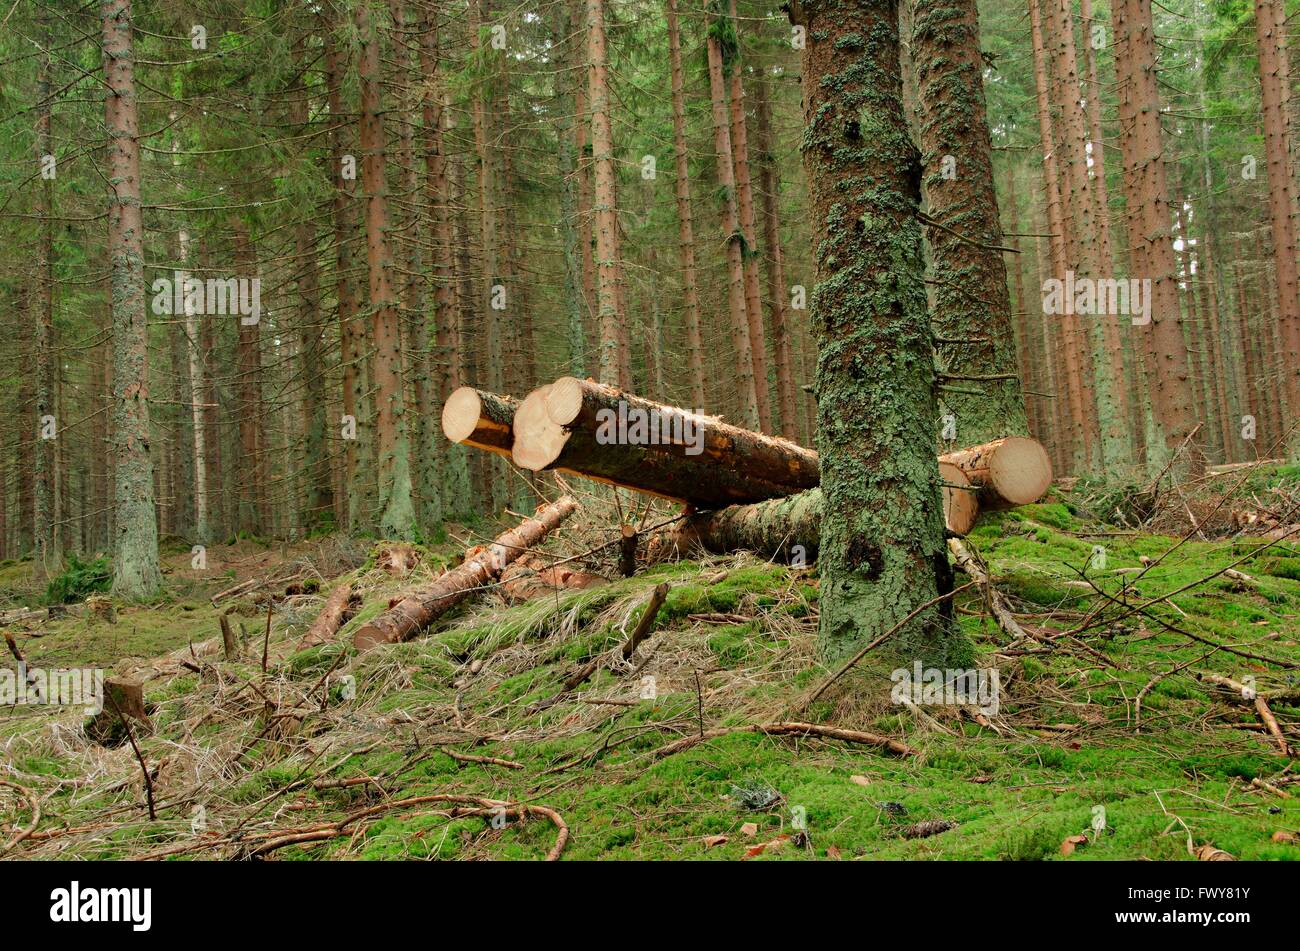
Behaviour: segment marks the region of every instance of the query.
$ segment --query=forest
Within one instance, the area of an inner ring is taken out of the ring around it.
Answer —
[[[0,355],[0,594],[0,859],[1300,859],[1300,350],[1300,1],[1287,0],[560,0],[155,0],[0,2],[0,329],[16,335]]]

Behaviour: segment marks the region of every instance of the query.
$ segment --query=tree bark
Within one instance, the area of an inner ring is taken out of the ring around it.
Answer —
[[[123,598],[146,598],[161,588],[152,462],[150,457],[149,390],[147,363],[147,321],[144,290],[143,225],[141,214],[139,140],[130,0],[102,0],[100,7],[104,72],[106,81],[105,121],[108,137],[109,226],[114,342],[114,440],[116,533],[113,563],[113,594]]]
[[[718,34],[726,34],[725,21],[715,17],[711,20],[706,41],[711,94],[715,152],[723,234],[727,249],[730,327],[735,358],[735,381],[738,397],[738,414],[742,425],[753,428],[759,425],[759,405],[745,301],[743,243],[739,222],[733,164],[733,154],[724,81],[723,54]]]
[[[902,102],[897,0],[813,0],[793,5],[792,18],[807,29],[802,61],[806,124],[802,144],[810,194],[819,280],[812,298],[812,320],[822,354],[816,380],[824,517],[820,540],[821,600],[819,646],[828,660],[849,655],[952,587],[945,551],[937,464],[931,450],[937,418],[933,345],[924,286],[922,239],[918,218],[921,172],[918,153],[909,138]],[[897,655],[945,666],[970,658],[970,646],[938,605],[923,611],[890,641]]]
[[[941,402],[955,417],[958,435],[965,443],[1028,433],[1007,281],[1007,270],[999,249],[1002,244],[982,77],[983,68],[975,0],[954,0],[948,3],[922,3],[915,6],[911,50],[919,82],[920,136],[925,191],[934,225],[926,229],[935,287],[932,321],[936,335],[946,340],[936,346],[940,373],[1005,376],[1009,378],[975,385],[984,392],[974,396],[970,382],[959,382],[956,389],[942,391]]]
[[[620,337],[622,324],[627,316],[618,310],[617,297],[621,263],[618,259],[616,198],[605,25],[605,0],[586,0],[586,20],[588,43],[589,98],[591,113],[591,139],[594,174],[595,248],[599,329],[599,377],[602,382],[617,385],[621,379]]]
[[[683,319],[686,334],[687,364],[692,408],[702,410],[706,404],[703,355],[697,282],[697,272],[689,174],[689,160],[685,129],[684,74],[681,55],[681,40],[677,10],[677,0],[667,0],[666,11],[669,42],[675,164],[675,192],[680,258],[681,262]]]
[[[380,42],[366,4],[361,2],[353,10],[361,43],[358,67],[361,95],[361,126],[362,172],[366,198],[366,230],[370,301],[373,312],[374,380],[377,445],[379,529],[387,537],[410,538],[414,522],[408,440],[404,406],[401,340],[397,304],[392,285],[392,257],[388,233],[390,224],[385,176],[385,142],[380,67]]]
[[[1255,18],[1261,86],[1270,216],[1278,308],[1284,347],[1282,363],[1289,422],[1300,415],[1300,284],[1297,279],[1297,257],[1296,227],[1292,214],[1291,176],[1288,172],[1288,134],[1285,104],[1289,92],[1283,80],[1287,74],[1284,6],[1277,0],[1255,0]]]
[[[767,76],[765,71],[758,81],[755,106],[759,143],[760,190],[762,195],[766,270],[780,423],[779,433],[791,439],[799,439],[803,428],[798,410],[791,341],[791,329],[786,307],[786,285],[780,231],[779,197],[780,185],[773,148],[769,98],[766,88]],[[805,443],[811,444],[811,435],[805,431],[802,436]]]
[[[766,339],[761,301],[753,194],[750,166],[741,50],[735,0],[730,0],[729,15],[726,22],[732,41],[723,51],[724,66],[728,72],[729,89],[730,127],[738,219],[743,242],[742,255],[745,303],[758,409],[758,428],[764,432],[773,432],[769,391]]]
[[[1125,166],[1126,216],[1134,275],[1151,281],[1151,323],[1138,329],[1147,342],[1147,383],[1152,403],[1153,423],[1163,441],[1163,446],[1148,441],[1148,469],[1157,471],[1191,434],[1195,424],[1186,346],[1179,323],[1179,310],[1160,122],[1161,104],[1155,72],[1155,43],[1150,0],[1114,0],[1112,15],[1120,100],[1121,146]],[[1194,475],[1203,469],[1204,459],[1198,445],[1192,445],[1186,468]]]

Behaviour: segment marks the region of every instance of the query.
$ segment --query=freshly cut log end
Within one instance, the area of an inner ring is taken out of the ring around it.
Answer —
[[[570,376],[560,378],[550,385],[548,394],[545,401],[548,414],[553,421],[560,425],[569,425],[577,419],[582,410],[583,398],[583,380]]]
[[[974,526],[978,516],[979,504],[976,491],[963,471],[954,464],[941,461],[938,466],[942,490],[943,507],[946,529],[954,535],[965,536]]]
[[[517,405],[513,398],[501,396],[467,386],[461,386],[446,399],[442,414],[442,425],[444,433],[451,442],[473,446],[503,455],[510,455],[513,438],[512,427]]]
[[[973,485],[981,487],[981,504],[990,509],[1013,507],[1038,501],[1052,484],[1052,469],[1050,460],[1043,446],[1031,437],[1010,436],[982,445],[942,455],[941,462],[950,463],[963,471]]]
[[[569,439],[569,433],[549,416],[546,401],[547,394],[552,390],[552,385],[543,385],[529,394],[517,408],[513,424],[514,438],[511,457],[518,467],[532,471],[540,471],[555,462]]]

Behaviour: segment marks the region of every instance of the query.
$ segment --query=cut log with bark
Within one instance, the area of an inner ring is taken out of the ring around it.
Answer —
[[[980,506],[986,510],[1003,509],[1038,501],[1052,483],[1052,469],[1050,459],[1039,441],[1027,437],[1009,436],[978,446],[942,455],[939,462],[950,464],[961,470],[972,484],[980,488]]]
[[[566,496],[538,508],[534,516],[496,538],[492,544],[471,549],[461,565],[443,575],[431,584],[406,596],[398,603],[360,628],[353,637],[353,644],[360,652],[382,644],[400,642],[414,638],[434,621],[453,607],[499,578],[504,568],[539,543],[577,509],[577,502],[571,497]]]
[[[442,415],[442,425],[445,436],[452,442],[471,446],[509,457],[513,442],[513,423],[518,404],[512,397],[498,395],[463,385],[451,393],[444,404]]]
[[[738,428],[717,419],[640,398],[610,386],[564,377],[526,399],[544,404],[546,420],[531,412],[527,420],[516,423],[513,457],[517,465],[534,471],[557,470],[703,508],[713,508],[786,496],[818,484],[819,472],[816,453],[784,439]]]
[[[302,650],[330,642],[353,615],[361,603],[361,596],[354,591],[351,582],[345,582],[333,588],[323,608],[298,645],[298,649]]]
[[[821,489],[812,489],[791,496],[753,504],[732,506],[715,511],[694,513],[651,537],[648,547],[649,560],[656,561],[684,556],[698,548],[718,555],[747,549],[761,556],[797,566],[811,564],[818,556],[822,510]],[[951,535],[965,535],[974,527],[979,507],[975,495],[959,468],[940,464],[940,477],[946,484],[943,491],[945,525]]]
[[[500,578],[501,593],[506,600],[513,603],[521,603],[543,595],[550,595],[559,590],[579,590],[600,586],[608,583],[607,579],[599,575],[579,570],[567,564],[548,566],[542,556],[527,554],[504,569]]]

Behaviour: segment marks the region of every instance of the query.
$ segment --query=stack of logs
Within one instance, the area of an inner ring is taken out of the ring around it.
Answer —
[[[530,393],[522,402],[469,387],[458,388],[445,403],[442,422],[445,435],[453,442],[474,446],[508,457],[521,469],[571,474],[686,504],[689,515],[654,544],[678,546],[696,545],[717,553],[748,548],[769,557],[787,558],[796,543],[809,558],[815,557],[820,525],[819,454],[786,439],[746,430],[681,408],[656,403],[592,381],[565,376]],[[1049,456],[1036,440],[1015,436],[938,456],[946,527],[952,535],[963,536],[973,527],[980,509],[1000,509],[1037,501],[1051,484]]]
[[[652,555],[699,548],[721,553],[745,548],[780,560],[815,559],[822,520],[818,453],[785,439],[750,431],[680,408],[657,403],[590,381],[565,376],[530,393],[523,401],[469,387],[454,390],[443,407],[442,424],[447,439],[509,458],[523,470],[564,472],[686,505],[686,516],[649,539]],[[469,551],[462,565],[390,605],[389,610],[359,628],[352,640],[360,650],[413,638],[446,610],[490,584],[501,584],[509,597],[527,597],[538,588],[583,587],[601,580],[579,573],[543,569],[529,551],[576,509],[576,500],[568,496],[541,507],[535,515],[483,548]],[[980,508],[1003,508],[1037,501],[1051,482],[1051,465],[1040,443],[1025,437],[1009,437],[938,457],[945,521],[951,535],[965,535],[973,526]],[[632,565],[637,537],[632,533]]]

